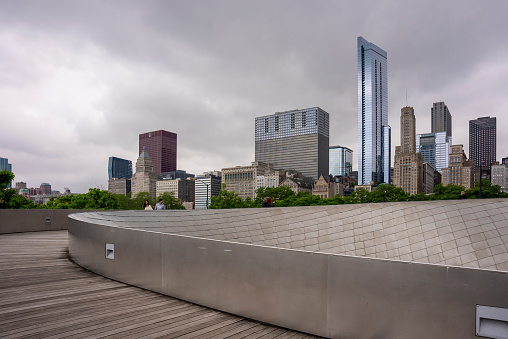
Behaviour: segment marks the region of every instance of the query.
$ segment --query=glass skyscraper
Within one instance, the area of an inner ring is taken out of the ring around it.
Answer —
[[[329,146],[329,163],[330,173],[334,176],[347,176],[351,173],[352,169],[352,161],[353,151],[346,147],[338,146]]]
[[[435,133],[417,134],[416,139],[416,150],[422,154],[423,160],[431,165],[440,173],[442,173],[442,169],[449,167],[449,152],[451,145],[451,136],[447,136],[447,131]]]
[[[362,37],[358,37],[357,41],[358,53],[358,135],[359,141],[358,164],[358,185],[383,182],[390,183],[391,138],[391,130],[388,124],[388,99],[387,76],[387,53],[372,43],[368,42]]]
[[[108,174],[109,180],[125,178],[132,178],[132,161],[124,159],[113,157],[109,157],[108,168]]]

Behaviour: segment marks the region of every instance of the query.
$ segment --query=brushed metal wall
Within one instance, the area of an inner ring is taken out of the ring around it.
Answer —
[[[414,263],[300,251],[144,231],[101,225],[81,220],[71,219],[69,225],[69,248],[71,256],[79,265],[110,278],[217,309],[273,324],[321,336],[338,338],[475,338],[475,310],[477,304],[508,308],[508,273],[504,272]],[[115,260],[105,259],[105,243],[112,243],[115,247]]]
[[[69,220],[68,215],[74,213],[87,211],[85,210],[76,210],[62,209],[58,210],[50,209],[0,209],[0,234],[18,233],[39,231],[62,230],[66,230],[68,226]],[[48,217],[50,221],[46,221]]]

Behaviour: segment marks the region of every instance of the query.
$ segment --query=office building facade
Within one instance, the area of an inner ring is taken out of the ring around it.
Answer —
[[[442,169],[449,166],[449,155],[451,143],[451,136],[447,136],[445,132],[439,132],[435,133],[416,134],[416,151],[421,153],[424,162],[428,163],[440,173],[442,173]]]
[[[221,170],[222,174],[222,183],[225,184],[225,189],[228,191],[237,193],[243,199],[249,197],[253,199],[256,197],[257,181],[257,177],[261,175],[270,175],[275,174],[275,170],[271,164],[257,162],[253,162],[250,166],[239,166],[228,168],[224,168]]]
[[[421,154],[416,151],[416,119],[414,113],[414,109],[411,107],[405,107],[401,109],[401,116],[400,120],[401,128],[401,134],[400,139],[401,145],[396,147],[394,162],[394,177],[393,181],[395,186],[402,188],[406,192],[413,195],[424,192],[423,161]]]
[[[108,166],[108,180],[118,179],[125,178],[132,178],[132,161],[115,157],[109,157]]]
[[[329,146],[329,171],[332,176],[347,176],[352,172],[353,151],[346,147],[340,146]]]
[[[491,164],[496,161],[496,117],[481,117],[477,119],[469,121],[469,155],[475,166],[486,166],[490,169]]]
[[[491,181],[492,185],[498,185],[503,192],[508,192],[508,165],[505,161],[505,163],[492,165],[491,168]]]
[[[452,119],[451,114],[448,108],[444,102],[438,102],[433,104],[433,106],[431,109],[431,133],[445,132],[447,137],[451,138],[452,134]]]
[[[164,172],[169,172],[176,171],[177,167],[177,134],[163,130],[159,130],[141,134],[139,136],[139,155],[145,149],[151,159],[153,166],[153,170],[156,175],[158,175]]]
[[[111,180],[108,180],[108,192],[115,194],[126,195],[131,192],[131,185],[132,183],[131,178],[115,178]]]
[[[391,130],[388,124],[388,98],[387,75],[387,53],[376,45],[367,41],[362,37],[358,37],[357,41],[358,53],[358,142],[359,147],[358,154],[358,185],[367,185],[372,182],[377,183],[383,182],[390,183],[391,135]]]
[[[255,161],[259,163],[272,164],[276,170],[295,170],[306,176],[317,180],[320,174],[328,175],[329,167],[329,114],[317,106],[307,109],[278,112],[272,115],[263,116],[255,118]]]
[[[215,173],[210,172],[206,172],[201,175],[196,176],[195,181],[195,209],[206,209],[210,207],[211,203],[211,198],[219,195],[221,188],[222,176],[220,171],[215,171]]]
[[[452,145],[449,157],[449,167],[443,169],[442,174],[442,184],[445,186],[449,184],[452,184],[465,187],[465,189],[470,189],[473,187],[474,175],[475,166],[473,161],[467,160],[462,143],[457,145]]]
[[[166,192],[173,192],[175,197],[182,202],[194,202],[195,194],[195,183],[194,178],[184,179],[178,178],[180,179],[158,180],[156,183],[156,196],[159,197]]]

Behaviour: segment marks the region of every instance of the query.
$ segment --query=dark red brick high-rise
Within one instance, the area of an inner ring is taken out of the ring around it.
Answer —
[[[158,175],[163,172],[169,172],[177,170],[177,134],[163,130],[159,130],[140,134],[139,137],[139,155],[143,150],[145,148],[152,161],[154,173]]]

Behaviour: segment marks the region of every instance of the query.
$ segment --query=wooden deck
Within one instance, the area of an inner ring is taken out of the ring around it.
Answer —
[[[0,235],[0,338],[7,338],[158,338],[162,337],[173,338],[315,338],[317,337],[269,325],[207,308],[113,281],[85,270],[68,260],[67,255],[67,231],[51,231]]]

